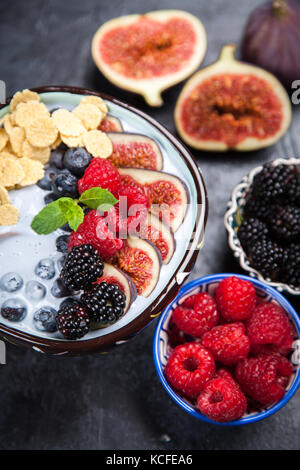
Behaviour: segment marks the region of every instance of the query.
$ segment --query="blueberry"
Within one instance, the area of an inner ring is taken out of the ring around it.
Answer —
[[[56,240],[56,245],[57,251],[58,251],[65,254],[68,253],[68,244],[69,236],[67,235],[60,235]]]
[[[27,313],[27,309],[26,305],[23,301],[23,300],[16,298],[10,298],[12,299],[8,299],[2,304],[1,309],[1,315],[5,318],[13,322],[15,322],[22,321],[25,317]]]
[[[71,148],[66,151],[64,155],[63,162],[64,166],[74,175],[79,177],[83,176],[85,170],[89,165],[91,163],[92,157],[84,148]]]
[[[38,264],[35,269],[35,274],[42,279],[46,279],[47,280],[52,279],[55,275],[55,268],[53,260],[52,261],[49,257],[44,259],[40,260]]]
[[[46,288],[44,285],[37,281],[33,280],[27,282],[25,291],[28,298],[32,300],[40,300],[45,297],[46,293]]]
[[[44,177],[40,180],[39,180],[37,184],[41,189],[46,190],[51,190],[51,184],[53,179],[58,173],[58,169],[55,167],[53,166],[49,166],[45,171]]]
[[[60,278],[59,280],[59,278],[55,280],[51,289],[51,292],[54,297],[59,298],[65,297],[69,296],[73,294],[73,291],[69,290],[63,283]]]
[[[54,193],[49,193],[44,197],[44,201],[47,206],[48,204],[53,202],[58,199],[58,195],[57,197]]]
[[[7,292],[14,292],[22,288],[23,284],[23,280],[21,276],[18,274],[13,272],[9,272],[2,276],[0,280],[0,289],[1,289]]]
[[[61,196],[76,198],[79,196],[77,186],[78,182],[77,178],[73,175],[71,173],[68,169],[63,170],[53,179],[51,187],[54,194],[59,197],[63,197]]]
[[[38,309],[34,314],[33,320],[35,325],[37,329],[51,333],[55,332],[57,330],[56,319],[57,313],[55,309],[49,306],[45,306]]]
[[[57,265],[59,270],[61,270],[63,267],[67,258],[67,256],[64,256],[60,257],[57,261]]]
[[[66,150],[62,147],[60,146],[55,149],[51,151],[50,162],[50,164],[55,166],[57,169],[62,170],[63,168],[63,159],[65,151]]]
[[[60,310],[66,307],[66,306],[73,305],[79,305],[80,303],[77,299],[70,297],[69,297],[62,301],[59,307]]]
[[[64,223],[64,225],[60,227],[60,229],[66,232],[70,232],[68,233],[72,232],[72,230],[67,222],[65,225]]]

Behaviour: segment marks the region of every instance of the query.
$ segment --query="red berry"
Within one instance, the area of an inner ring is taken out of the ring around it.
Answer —
[[[103,259],[109,258],[115,255],[115,253],[123,247],[123,240],[114,237],[112,233],[107,226],[104,218],[95,210],[91,210],[84,218],[83,223],[79,225],[77,231],[71,233],[68,244],[68,251],[74,246],[77,246],[83,244],[90,244],[99,252]]]
[[[227,380],[220,378],[212,380],[206,384],[203,390],[199,396],[197,402],[198,407],[201,413],[205,415],[214,421],[221,422],[228,422],[239,419],[246,413],[247,401],[245,395],[233,384]]]
[[[294,329],[285,312],[281,307],[273,303],[266,304],[259,304],[252,315],[247,322],[247,332],[250,339],[252,351],[256,353],[267,353],[278,352],[284,355],[288,355],[291,351],[292,343],[294,339],[295,333]]]
[[[232,375],[228,370],[224,368],[221,368],[217,370],[215,374],[214,379],[219,378],[217,379],[222,379],[227,381],[239,389],[240,389],[239,385],[235,380]]]
[[[196,399],[206,383],[214,376],[215,370],[215,363],[211,353],[198,343],[185,343],[187,344],[177,346],[172,353],[165,368],[165,374],[168,381],[173,388],[187,397],[192,399]]]
[[[179,306],[174,309],[173,314],[173,320],[179,329],[192,336],[199,338],[206,332],[218,324],[219,316],[214,299],[206,293],[198,293],[200,294],[193,295],[189,297]]]
[[[118,193],[121,183],[121,177],[118,171],[109,160],[98,158],[94,158],[88,167],[85,171],[84,175],[78,182],[78,190],[80,194],[89,189],[93,187],[100,187],[108,190],[112,193],[118,198]]]
[[[240,321],[249,317],[255,309],[256,301],[255,289],[252,283],[234,276],[223,279],[218,286],[216,290],[216,302],[221,315],[227,321]]]
[[[288,383],[289,378],[293,372],[293,368],[288,359],[278,354],[274,355],[263,355],[256,358],[249,358],[242,361],[236,366],[236,378],[241,387],[244,392],[259,403],[266,405],[276,402],[282,399],[285,393],[285,389]]]
[[[216,360],[226,365],[236,364],[238,361],[247,357],[250,350],[250,342],[245,333],[245,327],[243,323],[231,323],[233,324],[220,325],[215,327],[210,331],[204,334],[202,338],[201,343],[204,347],[209,349],[212,353],[215,359]]]
[[[146,220],[149,208],[149,201],[145,193],[138,190],[137,188],[128,186],[129,187],[122,186],[119,190],[119,203],[115,205],[107,215],[108,224],[113,233],[119,234],[122,238],[126,238],[128,234],[138,232]]]

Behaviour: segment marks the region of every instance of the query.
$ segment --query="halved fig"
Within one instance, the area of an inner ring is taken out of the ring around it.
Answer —
[[[110,132],[121,132],[123,131],[123,127],[121,122],[120,119],[110,115],[105,115],[107,116],[103,119],[98,128],[100,130],[107,133]]]
[[[206,32],[201,22],[192,14],[179,10],[162,10],[139,15],[141,14],[128,15],[113,19],[103,24],[94,35],[92,43],[92,56],[97,66],[106,78],[119,87],[142,95],[150,106],[160,106],[163,102],[161,96],[162,91],[182,81],[197,69],[204,57],[206,50]]]
[[[113,283],[117,284],[122,289],[126,296],[126,302],[125,313],[128,309],[137,296],[137,291],[135,285],[129,276],[122,271],[118,268],[108,263],[104,263],[104,268],[102,277],[98,279],[97,283],[104,282],[104,281],[110,284]]]
[[[175,119],[177,130],[184,141],[194,148],[215,151],[223,151],[232,149],[247,151],[269,146],[278,141],[287,130],[291,121],[291,106],[289,98],[285,90],[281,84],[273,75],[258,67],[237,61],[234,57],[235,45],[231,44],[223,47],[218,61],[210,66],[203,69],[190,78],[179,95],[175,110]]]
[[[174,236],[169,227],[169,226],[153,214],[148,214],[147,219],[145,223],[137,235],[152,242],[160,253],[163,264],[168,264],[172,257],[175,250],[175,241]]]
[[[161,151],[157,143],[149,137],[142,135],[126,133],[109,133],[109,137],[113,144],[113,152],[109,159],[116,167],[125,167],[144,168],[154,170],[161,170],[163,166],[163,160]]]
[[[124,246],[117,254],[113,262],[124,272],[129,275],[136,287],[138,295],[145,297],[149,296],[155,287],[158,281],[160,272],[161,260],[160,254],[154,245],[147,240],[133,237],[128,237],[124,244]]]
[[[168,173],[143,169],[129,168],[120,168],[119,171],[121,175],[123,183],[127,185],[133,185],[144,190],[150,202],[150,212],[162,219],[174,232],[178,230],[185,216],[188,202],[188,194],[184,183],[177,177]]]

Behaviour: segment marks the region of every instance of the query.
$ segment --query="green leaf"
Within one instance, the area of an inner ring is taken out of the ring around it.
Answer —
[[[119,201],[107,190],[99,187],[95,187],[87,190],[81,195],[79,201],[87,206],[92,209],[98,209],[106,211],[111,207],[115,205]]]
[[[59,199],[49,204],[40,211],[34,218],[32,222],[31,227],[35,232],[41,235],[45,235],[50,233],[54,231],[66,223],[67,219],[66,214],[62,210],[59,203]]]
[[[84,216],[84,212],[82,208],[80,206],[76,205],[75,205],[70,218],[68,218],[68,223],[71,229],[75,231],[78,229],[79,225],[83,222]]]

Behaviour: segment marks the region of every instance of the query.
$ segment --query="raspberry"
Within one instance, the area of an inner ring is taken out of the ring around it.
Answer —
[[[177,327],[177,326],[174,322],[172,317],[171,319],[168,326],[169,343],[172,348],[174,348],[179,345],[187,342],[192,341],[193,338],[187,335]]]
[[[107,226],[104,218],[95,210],[91,210],[85,215],[83,223],[78,228],[76,232],[72,232],[69,239],[68,248],[69,252],[74,246],[85,244],[89,244],[93,246],[95,250],[97,250],[104,260],[116,255],[114,254],[123,247],[123,240],[114,237],[112,233]]]
[[[217,378],[212,380],[206,384],[203,390],[199,396],[197,402],[198,407],[201,413],[214,421],[221,422],[227,422],[239,419],[246,413],[247,401],[245,395],[233,384],[228,381],[221,378]]]
[[[224,368],[221,368],[217,370],[215,374],[214,379],[222,379],[227,381],[236,387],[240,390],[240,386],[239,385],[235,380],[232,375],[228,370]]]
[[[179,329],[189,335],[199,338],[206,332],[218,324],[219,316],[214,299],[206,293],[200,293],[189,297],[179,306],[174,309],[173,314],[173,320]]]
[[[215,363],[211,353],[198,343],[185,343],[187,344],[177,346],[171,355],[165,368],[165,374],[168,381],[172,387],[185,396],[192,399],[196,399],[206,383],[214,376],[215,370]]]
[[[294,329],[285,312],[281,307],[273,303],[266,304],[261,304],[257,307],[252,315],[247,322],[247,331],[250,341],[252,350],[255,352],[278,352],[284,355],[288,355],[291,351],[292,342],[293,342],[295,334]]]
[[[223,318],[227,321],[234,321],[243,320],[249,317],[255,308],[256,302],[255,288],[251,282],[243,280],[233,276],[223,279],[218,286],[216,290],[216,300],[218,308]]]
[[[89,189],[93,187],[100,187],[108,190],[118,198],[118,193],[121,183],[121,177],[118,171],[109,160],[98,158],[94,158],[86,170],[85,169],[84,175],[78,182],[78,190],[80,194]]]
[[[122,186],[119,191],[119,196],[120,202],[113,207],[107,216],[108,226],[112,232],[121,235],[123,238],[132,233],[138,232],[146,220],[149,208],[149,201],[145,193],[134,187],[126,186],[128,187]]]
[[[273,355],[263,355],[256,358],[249,358],[242,361],[236,366],[236,378],[243,391],[252,398],[262,404],[267,405],[282,399],[285,393],[285,389],[288,383],[289,378],[293,372],[293,368],[290,362],[284,357],[275,354]]]
[[[250,341],[245,332],[245,326],[241,323],[233,323],[226,325],[220,325],[213,328],[208,332],[203,335],[201,342],[203,346],[211,351],[216,361],[218,361],[226,365],[236,364],[238,361],[247,357],[250,349]]]

